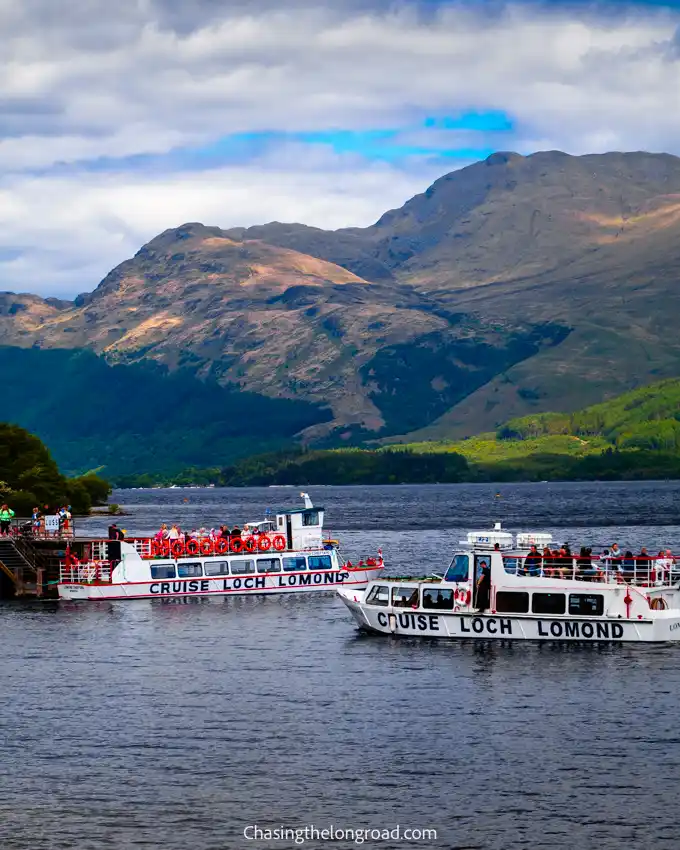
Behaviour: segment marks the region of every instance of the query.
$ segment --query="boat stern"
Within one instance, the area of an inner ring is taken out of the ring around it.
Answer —
[[[58,593],[59,599],[68,600],[85,600],[91,598],[91,587],[87,585],[72,583],[58,583]]]

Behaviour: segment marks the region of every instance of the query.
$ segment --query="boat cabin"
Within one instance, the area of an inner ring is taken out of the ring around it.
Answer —
[[[323,507],[315,507],[307,496],[305,508],[280,511],[276,513],[276,521],[275,533],[284,535],[286,539],[287,549],[292,550],[321,549],[324,541],[323,526],[325,512]]]

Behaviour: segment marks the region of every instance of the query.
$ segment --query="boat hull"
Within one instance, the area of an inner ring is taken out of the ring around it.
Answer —
[[[563,642],[648,642],[655,643],[680,641],[680,617],[677,613],[646,619],[633,619],[601,617],[560,617],[508,614],[481,614],[470,612],[450,612],[397,609],[367,605],[363,601],[363,591],[337,590],[339,595],[362,630],[388,635],[434,639],[513,640]]]
[[[62,583],[58,585],[59,598],[65,600],[88,600],[93,601],[143,598],[148,599],[163,599],[183,597],[215,597],[330,592],[343,585],[361,590],[370,580],[378,576],[384,566],[377,566],[364,569],[313,571],[302,573],[253,575],[238,577],[183,579],[117,583],[103,582]]]

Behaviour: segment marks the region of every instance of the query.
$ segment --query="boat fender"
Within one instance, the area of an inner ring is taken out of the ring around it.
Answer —
[[[258,546],[259,550],[263,552],[267,552],[271,548],[272,542],[270,538],[266,535],[261,535],[258,541]]]
[[[187,541],[185,545],[185,550],[187,555],[195,556],[199,554],[199,542],[195,539],[192,538]]]
[[[204,538],[200,543],[200,551],[203,556],[208,556],[213,554],[213,541],[208,538]]]
[[[286,540],[284,536],[280,534],[274,536],[273,542],[273,546],[276,551],[283,551],[286,547]]]
[[[393,634],[396,633],[397,627],[397,618],[395,614],[389,614],[388,619],[388,626],[390,630]]]
[[[184,543],[180,540],[174,540],[171,546],[171,553],[174,558],[178,558],[182,556],[184,552]]]

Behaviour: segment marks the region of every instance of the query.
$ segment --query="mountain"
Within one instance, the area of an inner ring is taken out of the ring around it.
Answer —
[[[576,157],[554,151],[526,156],[504,152],[447,175],[369,227],[328,231],[300,224],[275,223],[227,230],[194,223],[165,231],[114,270],[94,290],[71,303],[25,295],[0,294],[0,345],[44,350],[89,348],[111,363],[128,365],[150,360],[199,380],[268,397],[305,400],[317,411],[329,405],[331,418],[314,414],[302,437],[319,446],[409,434],[409,439],[454,438],[494,429],[510,418],[548,410],[568,412],[662,378],[680,374],[676,289],[680,264],[680,159],[666,154],[614,153]]]

